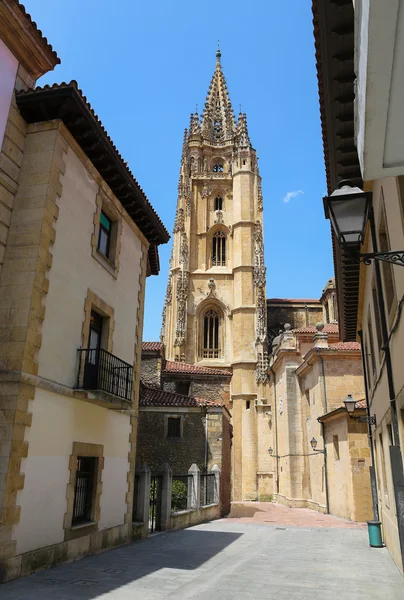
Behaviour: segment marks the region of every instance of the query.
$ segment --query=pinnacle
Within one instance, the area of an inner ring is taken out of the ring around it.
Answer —
[[[216,68],[209,86],[205,106],[202,117],[202,129],[204,138],[211,142],[220,144],[234,136],[235,128],[233,111],[228,92],[225,78],[223,74],[220,60],[221,56],[219,47],[216,53]]]

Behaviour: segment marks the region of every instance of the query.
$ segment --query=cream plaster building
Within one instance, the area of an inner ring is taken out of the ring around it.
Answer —
[[[402,312],[404,301],[404,269],[400,264],[404,250],[404,124],[402,105],[404,86],[404,5],[400,1],[366,0],[340,3],[313,1],[314,29],[321,115],[328,193],[332,194],[341,180],[349,179],[356,185],[372,193],[372,204],[363,245],[351,253],[339,245],[334,236],[333,241],[341,339],[347,341],[362,340],[365,360],[366,391],[370,414],[376,416],[376,425],[371,425],[370,434],[374,450],[376,475],[374,502],[382,527],[383,540],[401,571],[404,564],[404,371],[403,367],[404,331]],[[397,251],[398,263],[373,261],[368,265],[359,262],[359,251],[363,253]],[[374,223],[374,242],[371,233],[371,218]]]
[[[168,241],[168,234],[141,189],[75,82],[35,89],[35,79],[55,66],[60,60],[18,2],[5,0],[0,3],[0,141],[2,145],[0,157],[0,427],[0,579],[5,581],[63,561],[75,559],[131,539],[139,379],[145,286],[146,275],[159,273],[157,246]]]
[[[221,65],[221,55],[218,49],[215,69],[202,116],[192,113],[189,130],[185,131],[181,163],[173,248],[163,316],[162,336],[167,361],[179,361],[228,371],[232,374],[230,396],[234,432],[233,447],[233,499],[256,499],[258,459],[256,403],[266,404],[267,390],[267,328],[262,216],[263,204],[260,178],[256,153],[250,142],[245,114],[240,113],[236,124]]]

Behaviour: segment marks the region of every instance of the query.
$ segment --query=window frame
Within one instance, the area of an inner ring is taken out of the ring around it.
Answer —
[[[111,245],[112,230],[113,222],[102,209],[100,216],[100,222],[99,227],[97,247],[97,251],[101,253],[105,258],[110,259]],[[106,238],[106,253],[101,248],[101,240],[103,233]],[[103,223],[103,219],[108,222],[109,228]]]
[[[223,209],[223,197],[218,195],[216,195],[214,201],[214,209],[215,211],[219,210],[222,211]]]
[[[165,425],[164,430],[165,438],[171,441],[175,440],[179,440],[183,438],[183,415],[167,414],[165,416]],[[179,424],[175,423],[178,430],[179,435],[170,435],[170,421],[172,422],[176,421]]]
[[[122,215],[114,204],[112,200],[104,194],[98,194],[96,200],[96,211],[94,217],[94,229],[91,241],[92,253],[93,258],[100,264],[115,278],[117,278],[119,269],[119,261],[121,246],[122,229],[123,225],[122,223],[123,219]],[[103,214],[111,224],[111,228],[108,243],[108,255],[104,254],[100,247],[101,230],[105,230],[101,220]]]
[[[75,488],[73,504],[72,527],[80,525],[90,524],[94,523],[93,515],[94,515],[95,484],[98,467],[98,458],[90,456],[77,456],[77,465],[75,477]],[[88,472],[88,488],[84,491],[83,506],[83,515],[81,516],[75,517],[80,499],[78,492],[78,488],[79,474]]]
[[[223,230],[219,229],[220,230],[215,231],[211,239],[211,267],[223,267],[227,266],[227,235]]]

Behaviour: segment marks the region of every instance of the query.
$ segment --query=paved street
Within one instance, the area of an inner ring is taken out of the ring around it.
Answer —
[[[28,578],[6,584],[0,588],[1,600],[159,600],[164,598],[175,600],[357,600],[363,599],[402,600],[404,596],[404,581],[391,560],[386,549],[369,549],[366,529],[348,522],[301,509],[292,509],[271,505],[264,510],[258,502],[235,507],[232,514],[243,513],[239,518],[224,519],[177,532],[156,535],[146,541],[133,544],[73,563],[38,573]],[[307,519],[314,521],[308,527]],[[273,518],[264,520],[265,514]]]

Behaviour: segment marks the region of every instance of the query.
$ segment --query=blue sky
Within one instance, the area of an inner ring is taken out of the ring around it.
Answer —
[[[202,109],[215,65],[215,52],[219,38],[222,54],[222,64],[234,110],[238,113],[239,103],[247,114],[250,137],[260,159],[260,171],[263,179],[265,251],[268,274],[267,297],[319,297],[327,279],[333,275],[329,223],[323,217],[322,198],[326,190],[319,111],[311,7],[311,0],[232,0],[193,2],[186,0],[77,0],[58,2],[52,0],[23,0],[27,10],[61,57],[62,64],[40,80],[39,84],[76,80],[170,232],[173,226],[177,196],[177,187],[183,131],[196,104]],[[161,273],[147,280],[144,340],[158,340],[171,246],[160,246]]]

